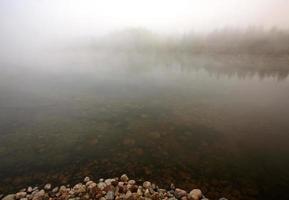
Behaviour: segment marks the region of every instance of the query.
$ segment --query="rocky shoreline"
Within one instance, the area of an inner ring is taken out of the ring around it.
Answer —
[[[127,174],[123,174],[120,178],[101,179],[97,182],[92,181],[89,177],[85,177],[82,183],[79,183],[71,187],[70,185],[52,187],[52,184],[47,184],[42,188],[29,186],[28,188],[25,188],[14,194],[10,194],[5,196],[0,196],[3,200],[88,200],[92,199],[107,200],[121,199],[126,200],[135,200],[139,199],[144,200],[159,200],[157,199],[174,200],[178,199],[185,200],[208,200],[205,196],[200,189],[195,188],[188,192],[179,188],[176,188],[172,183],[168,190],[159,188],[157,185],[148,181],[140,182],[142,181],[136,181],[128,178]],[[228,200],[225,198],[221,198],[218,200]]]

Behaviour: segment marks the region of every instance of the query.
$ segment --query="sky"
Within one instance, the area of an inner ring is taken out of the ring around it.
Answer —
[[[226,27],[241,28],[245,28],[249,26],[261,26],[267,28],[276,27],[284,29],[289,29],[289,0],[0,0],[0,54],[9,55],[9,50],[26,51],[27,45],[32,46],[40,46],[47,41],[69,39],[77,37],[93,37],[117,30],[133,27],[139,27],[162,33],[176,33],[180,34],[192,31],[208,32],[217,29]]]
[[[24,32],[28,34],[35,33],[60,35],[87,34],[101,33],[107,31],[129,27],[141,27],[161,32],[184,32],[192,30],[201,31],[209,31],[217,28],[228,27],[236,27],[259,26],[269,27],[276,26],[282,28],[289,28],[289,0],[120,0],[18,0],[0,0],[0,18],[1,32],[6,32],[9,34],[15,32]]]

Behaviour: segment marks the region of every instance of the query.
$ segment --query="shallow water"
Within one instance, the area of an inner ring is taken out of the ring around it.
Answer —
[[[288,58],[245,58],[225,56],[214,58],[199,55],[193,58],[161,55],[122,55],[113,59],[102,55],[101,57],[84,56],[63,62],[48,63],[37,69],[27,67],[20,71],[8,66],[1,68],[0,81],[0,194],[14,191],[30,184],[42,184],[49,182],[60,184],[71,183],[81,180],[86,174],[95,178],[119,176],[123,172],[132,177],[152,180],[165,187],[174,182],[176,186],[188,189],[199,187],[212,199],[225,196],[231,199],[265,199],[273,197],[277,199],[287,199],[289,187],[289,101]],[[64,65],[62,70],[54,70],[59,64]]]

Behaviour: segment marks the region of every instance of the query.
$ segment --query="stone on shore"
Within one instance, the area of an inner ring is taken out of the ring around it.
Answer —
[[[145,181],[143,184],[143,186],[146,190],[147,189],[151,187],[151,183],[149,181]]]
[[[123,174],[120,178],[121,181],[126,182],[129,180],[128,176],[125,174]]]
[[[187,192],[184,190],[177,188],[175,190],[175,194],[176,198],[180,198],[184,196],[187,196]]]
[[[202,193],[200,189],[194,189],[189,193],[189,197],[194,200],[198,200],[202,198]]]
[[[85,183],[91,180],[90,179],[89,177],[85,177],[84,180]]]
[[[50,190],[52,186],[51,187],[51,183],[50,185],[49,183],[45,185],[44,188],[46,190]]]
[[[6,195],[2,200],[15,200],[16,195],[14,194],[8,194],[10,195]]]
[[[15,197],[16,199],[20,199],[26,197],[27,193],[25,192],[20,192],[16,193]]]
[[[3,200],[88,200],[92,199],[107,200],[115,200],[113,199],[122,200],[157,200],[161,199],[170,200],[207,200],[199,189],[194,189],[188,194],[184,189],[176,188],[172,183],[169,190],[161,189],[156,185],[148,181],[141,182],[133,180],[129,180],[128,176],[124,174],[120,178],[100,179],[99,182],[94,182],[87,177],[80,183],[78,183],[73,186],[67,185],[57,186],[52,189],[51,184],[47,184],[42,188],[34,187],[36,188],[29,187],[25,190],[21,190],[15,194],[11,194],[4,197]],[[218,200],[226,200],[228,199],[222,198]]]

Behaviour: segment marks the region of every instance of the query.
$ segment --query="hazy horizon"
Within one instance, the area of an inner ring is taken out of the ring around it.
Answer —
[[[114,30],[119,30],[130,27],[141,27],[158,33],[181,34],[192,31],[201,32],[209,32],[216,29],[221,29],[227,27],[242,29],[252,26],[268,29],[275,27],[281,29],[288,29],[289,25],[288,21],[289,17],[288,6],[289,8],[289,1],[279,0],[254,0],[250,1],[232,0],[227,0],[213,1],[207,0],[199,1],[177,0],[167,1],[162,0],[156,1],[135,1],[131,0],[117,1],[110,0],[106,1],[95,1],[89,0],[85,1],[73,0],[68,1],[62,0],[43,0],[39,1],[33,0],[22,1],[16,0],[1,0],[0,5],[0,10],[1,40],[7,40],[17,39],[17,41],[27,40],[40,41],[51,39],[58,39],[74,37],[92,37],[110,32]]]

